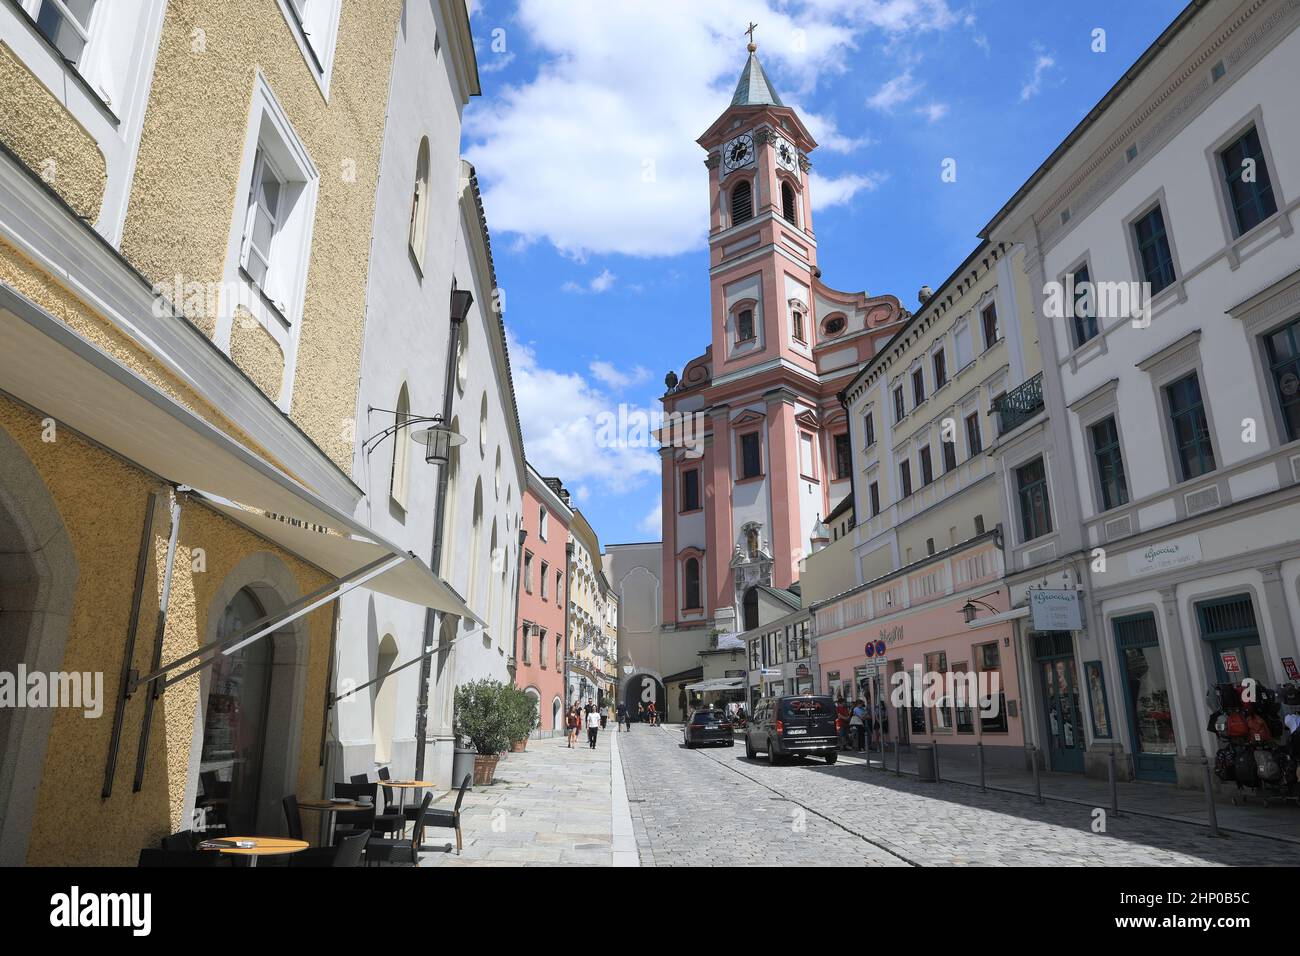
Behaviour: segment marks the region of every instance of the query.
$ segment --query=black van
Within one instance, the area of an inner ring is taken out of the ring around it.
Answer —
[[[839,729],[834,704],[830,696],[782,696],[760,701],[746,730],[746,756],[752,759],[759,752],[766,752],[772,765],[787,756],[803,755],[824,757],[828,764],[834,764],[837,760]]]

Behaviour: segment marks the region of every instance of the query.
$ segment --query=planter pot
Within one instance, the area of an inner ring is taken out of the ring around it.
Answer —
[[[490,785],[493,781],[493,777],[500,755],[489,755],[475,754],[473,763],[474,785],[479,786]]]
[[[525,751],[528,742],[527,737],[518,741],[511,742],[510,751],[513,753],[520,753]]]
[[[459,787],[463,779],[468,775],[474,776],[476,751],[469,749],[457,747],[454,752],[452,768],[452,776],[451,785],[453,789]]]

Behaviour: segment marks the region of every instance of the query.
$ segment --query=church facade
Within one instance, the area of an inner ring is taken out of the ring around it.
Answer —
[[[708,634],[742,632],[756,613],[757,586],[788,588],[797,576],[821,520],[852,491],[850,429],[840,393],[860,366],[900,329],[908,314],[894,296],[838,291],[823,282],[818,264],[808,157],[817,145],[795,110],[785,106],[767,78],[752,44],[731,104],[697,142],[707,152],[711,339],[704,352],[686,363],[680,377],[670,372],[663,401],[665,422],[689,422],[695,429],[689,444],[665,435],[661,450],[663,508],[660,599],[663,642],[708,646]]]

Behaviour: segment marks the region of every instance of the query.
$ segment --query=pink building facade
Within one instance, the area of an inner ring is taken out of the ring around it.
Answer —
[[[970,750],[982,742],[989,766],[1027,767],[1021,710],[1023,702],[1021,672],[1007,590],[1002,584],[1003,568],[995,531],[861,585],[814,608],[815,652],[820,690],[833,696],[869,700],[875,713],[885,704],[886,740],[893,744],[939,743],[941,752]],[[982,711],[980,701],[969,698],[943,700],[936,706],[920,706],[905,694],[903,708],[891,694],[896,673],[914,675],[974,675],[982,693],[991,692]],[[1059,721],[1077,727],[1078,714],[1058,714]],[[969,624],[964,610],[970,601],[975,611]]]
[[[752,46],[731,104],[697,142],[705,149],[710,216],[711,334],[707,349],[666,380],[664,446],[662,450],[662,617],[666,641],[676,632],[736,632],[746,629],[747,594],[759,583],[787,588],[798,576],[815,524],[851,491],[851,454],[846,413],[837,396],[863,362],[898,329],[906,314],[895,297],[840,292],[821,282],[807,157],[817,145],[795,111],[785,106],[772,88]],[[690,440],[672,443],[674,430]]]
[[[564,670],[567,611],[566,548],[573,514],[567,495],[557,478],[545,479],[529,465],[525,492],[522,525],[525,531],[514,653],[514,683],[537,699],[539,718],[537,733],[546,736],[563,731]]]

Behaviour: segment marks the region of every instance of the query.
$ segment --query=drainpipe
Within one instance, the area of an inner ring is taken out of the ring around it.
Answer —
[[[570,617],[571,585],[573,569],[573,546],[572,542],[566,542],[565,610],[564,633],[564,645],[565,649],[563,671],[563,696],[566,712],[569,706],[569,663],[571,650],[570,643]]]
[[[439,614],[429,607],[426,611],[423,639],[424,645],[419,676],[416,721],[416,754],[414,777],[422,780],[424,776],[428,710],[429,686],[439,624]],[[456,290],[454,280],[450,296],[450,327],[445,375],[442,413],[443,425],[449,428],[452,418],[457,359],[464,322],[474,298],[469,290]],[[442,576],[442,560],[449,462],[440,466],[435,503],[430,565],[435,574]]]

